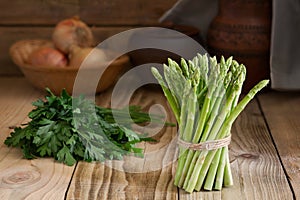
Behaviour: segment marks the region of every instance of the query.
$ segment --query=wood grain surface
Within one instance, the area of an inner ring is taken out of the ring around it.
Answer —
[[[233,140],[229,150],[231,155],[231,165],[235,181],[233,189],[235,190],[235,199],[292,199],[293,197],[285,175],[271,138],[260,109],[256,100],[254,99],[246,108],[242,114],[239,117],[232,128]]]
[[[176,0],[167,0],[163,1],[155,0],[150,1],[146,0],[142,1],[138,0],[127,0],[126,2],[121,0],[65,0],[61,1],[55,0],[29,0],[25,1],[21,0],[16,0],[12,1],[0,1],[0,6],[1,10],[0,15],[0,25],[55,25],[59,20],[76,15],[80,16],[81,19],[92,25],[119,25],[123,26],[134,25],[152,25],[158,23],[158,18],[176,3]]]
[[[9,126],[15,126],[28,120],[27,115],[32,108],[31,102],[43,96],[43,92],[33,89],[23,77],[0,77],[0,185],[0,199],[6,200],[33,199],[70,199],[74,200],[89,199],[201,199],[209,200],[230,199],[238,200],[242,199],[271,200],[275,199],[286,200],[299,198],[299,129],[299,94],[279,93],[266,93],[259,96],[259,101],[255,99],[250,103],[236,121],[232,129],[232,141],[230,145],[230,158],[233,175],[234,186],[225,188],[221,191],[202,191],[189,194],[173,185],[173,179],[177,163],[176,137],[177,127],[158,127],[154,125],[143,127],[135,127],[139,132],[148,131],[158,142],[146,142],[138,145],[145,149],[145,158],[137,158],[129,155],[121,161],[108,161],[104,163],[94,163],[78,162],[74,167],[68,167],[63,164],[55,162],[52,158],[44,159],[26,160],[22,158],[22,153],[20,149],[6,147],[3,142],[10,132]],[[160,113],[164,108],[168,114],[166,116],[168,121],[174,122],[175,120],[164,97],[158,88],[146,86],[138,89],[130,98],[130,104],[140,105],[147,111],[149,110]],[[103,106],[110,106],[112,89],[106,92],[96,96],[96,103]],[[122,99],[129,94],[123,93],[117,96]],[[158,104],[162,106],[154,106]]]
[[[9,148],[2,143],[9,134],[11,130],[9,127],[14,126],[19,126],[20,124],[28,121],[27,114],[33,107],[30,102],[34,101],[39,97],[41,97],[41,92],[35,90],[23,79],[18,78],[14,79],[0,78],[0,92],[1,96],[0,101],[0,151],[0,199],[13,199],[17,200],[22,199],[41,199],[45,200],[52,199],[64,199],[74,168],[55,162],[51,158],[47,159],[39,159],[29,160],[23,159],[21,150],[16,148]],[[2,97],[4,93],[5,98]]]
[[[282,162],[286,172],[291,185],[294,190],[295,196],[298,199],[300,199],[300,93],[289,93],[285,92],[281,93],[273,93],[275,92],[267,94],[262,95],[258,98],[260,103],[268,125]]]

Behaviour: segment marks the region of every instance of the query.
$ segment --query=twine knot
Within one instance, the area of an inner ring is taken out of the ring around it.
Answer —
[[[216,140],[212,140],[198,143],[193,143],[187,142],[183,140],[180,138],[178,138],[178,142],[177,143],[181,146],[188,149],[193,150],[213,150],[221,148],[229,145],[231,141],[231,135],[228,135],[227,137],[220,139]]]

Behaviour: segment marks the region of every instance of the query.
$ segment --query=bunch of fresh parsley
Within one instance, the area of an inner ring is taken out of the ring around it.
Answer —
[[[22,148],[25,159],[31,159],[37,157],[53,157],[57,160],[71,166],[80,160],[89,161],[104,161],[107,159],[122,159],[124,155],[127,155],[132,153],[138,156],[143,156],[142,149],[135,147],[135,144],[142,141],[154,141],[150,138],[147,138],[132,131],[130,122],[125,114],[125,110],[114,110],[97,106],[92,102],[82,96],[76,97],[71,97],[64,89],[60,96],[56,96],[47,88],[47,94],[44,101],[40,99],[32,103],[36,107],[28,115],[31,121],[20,127],[16,127],[9,137],[5,141],[5,145]],[[130,105],[129,110],[132,120],[136,123],[145,123],[151,120],[148,114],[141,111],[139,107]],[[124,123],[120,124],[115,122],[113,113],[120,117],[124,116]],[[162,120],[158,115],[156,121]]]

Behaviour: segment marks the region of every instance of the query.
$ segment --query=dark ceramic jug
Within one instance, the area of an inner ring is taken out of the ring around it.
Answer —
[[[226,58],[231,56],[240,63],[243,63],[247,69],[247,76],[244,86],[243,91],[246,92],[258,82],[263,79],[269,78],[270,64],[269,65],[270,55],[271,18],[272,9],[271,6],[271,0],[219,0],[219,10],[217,15],[213,20],[208,31],[207,40],[207,48],[211,56],[215,55],[219,58],[222,54]]]

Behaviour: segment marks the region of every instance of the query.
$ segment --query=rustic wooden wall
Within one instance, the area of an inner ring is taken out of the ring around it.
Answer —
[[[9,47],[15,42],[22,39],[33,39],[37,38],[44,39],[50,39],[53,28],[57,22],[65,18],[77,15],[84,21],[91,26],[96,38],[96,42],[100,42],[110,36],[125,30],[135,27],[157,25],[158,19],[163,13],[174,5],[177,0],[165,0],[163,1],[157,0],[78,0],[16,0],[10,1],[0,0],[0,6],[1,10],[0,15],[0,75],[22,75],[18,68],[13,64],[8,53]]]

